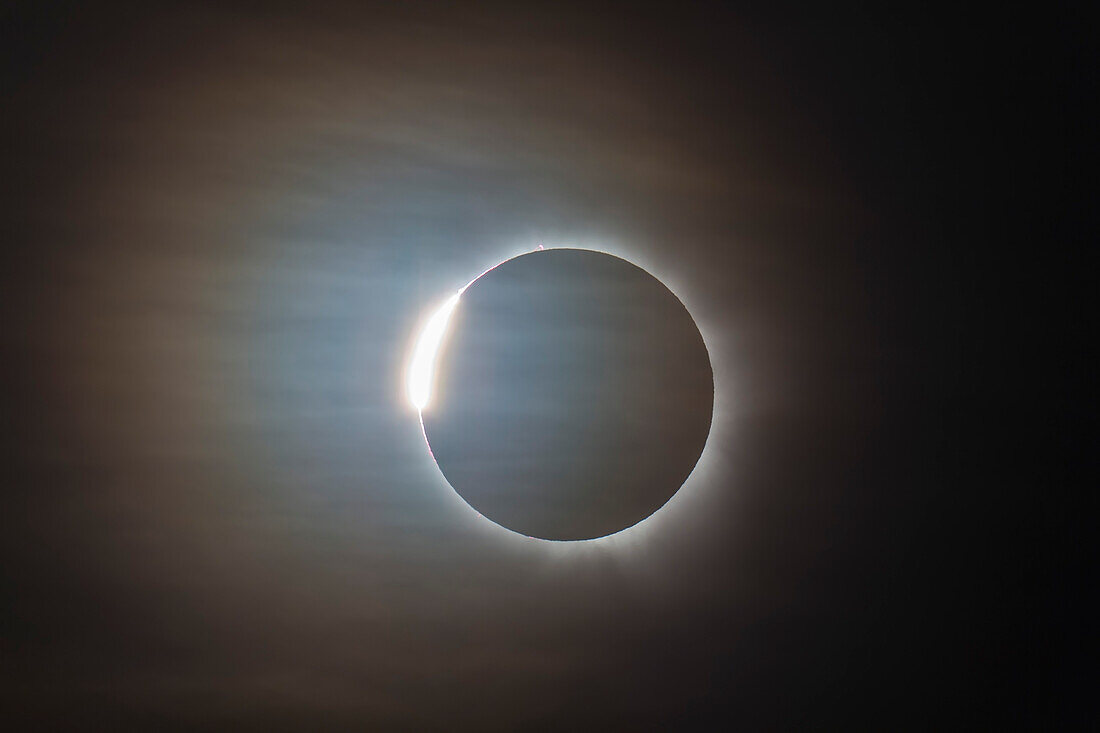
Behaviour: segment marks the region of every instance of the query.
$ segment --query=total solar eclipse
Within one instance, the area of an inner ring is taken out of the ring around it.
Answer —
[[[551,540],[592,540],[626,529],[652,515],[676,493],[696,465],[710,430],[714,392],[711,363],[699,329],[681,301],[660,281],[632,263],[606,253],[580,249],[547,249],[527,253],[501,263],[446,300],[424,326],[408,371],[408,397],[418,409],[429,450],[448,483],[470,506],[497,524],[524,535]]]

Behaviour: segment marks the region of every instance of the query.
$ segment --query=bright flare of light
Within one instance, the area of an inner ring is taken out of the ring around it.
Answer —
[[[461,291],[450,297],[435,311],[427,322],[417,342],[407,375],[407,393],[410,401],[418,410],[423,411],[429,403],[434,377],[434,369],[437,353],[445,333],[451,315],[458,303]]]

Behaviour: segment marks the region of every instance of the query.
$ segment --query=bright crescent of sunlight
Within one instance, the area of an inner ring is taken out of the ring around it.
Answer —
[[[407,392],[410,402],[420,411],[424,411],[429,402],[434,381],[434,370],[437,353],[447,328],[451,315],[458,303],[461,295],[461,291],[449,298],[434,312],[425,325],[418,340],[409,366],[407,380]]]

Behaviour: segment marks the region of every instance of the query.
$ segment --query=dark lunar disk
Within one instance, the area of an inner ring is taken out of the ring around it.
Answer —
[[[476,280],[463,294],[438,357],[434,398],[423,416],[426,436],[438,465],[450,484],[476,510],[500,525],[526,535],[557,541],[603,537],[639,522],[668,502],[689,475],[702,452],[710,428],[713,402],[713,378],[707,350],[694,321],[680,301],[658,280],[629,262],[604,253],[572,248],[531,252],[505,262]]]

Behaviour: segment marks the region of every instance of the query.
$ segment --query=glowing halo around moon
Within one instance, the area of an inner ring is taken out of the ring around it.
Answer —
[[[439,378],[437,374],[444,351],[444,343],[448,342],[457,326],[452,325],[452,317],[470,288],[497,268],[544,249],[541,245],[535,250],[525,251],[494,264],[436,306],[424,320],[416,336],[405,372],[405,391],[408,402],[417,412],[421,430],[429,455],[460,503],[491,527],[493,533],[503,528],[506,535],[562,548],[573,547],[580,552],[585,547],[632,547],[651,531],[639,531],[643,525],[654,527],[653,519],[658,513],[668,518],[688,510],[684,501],[673,502],[688,484],[698,484],[700,474],[714,471],[713,457],[705,450],[708,440],[705,434],[686,477],[680,480],[665,501],[667,505],[678,504],[680,508],[662,512],[653,510],[633,523],[603,534],[591,534],[586,537],[558,537],[522,530],[496,516],[484,514],[479,502],[473,501],[466,493],[467,486],[461,482],[457,487],[448,468],[441,464],[428,430],[439,421],[431,407],[447,408],[456,396],[448,390],[449,395],[435,395]],[[717,406],[716,375],[708,357],[702,327],[684,310],[700,343],[707,365],[708,383],[711,397],[706,420],[708,427],[719,427],[712,422]],[[558,251],[586,252],[592,255],[601,255],[637,269],[657,283],[684,309],[683,303],[647,268],[600,249],[580,249],[568,247]],[[548,254],[557,248],[545,248]],[[435,405],[441,398],[445,403]]]

